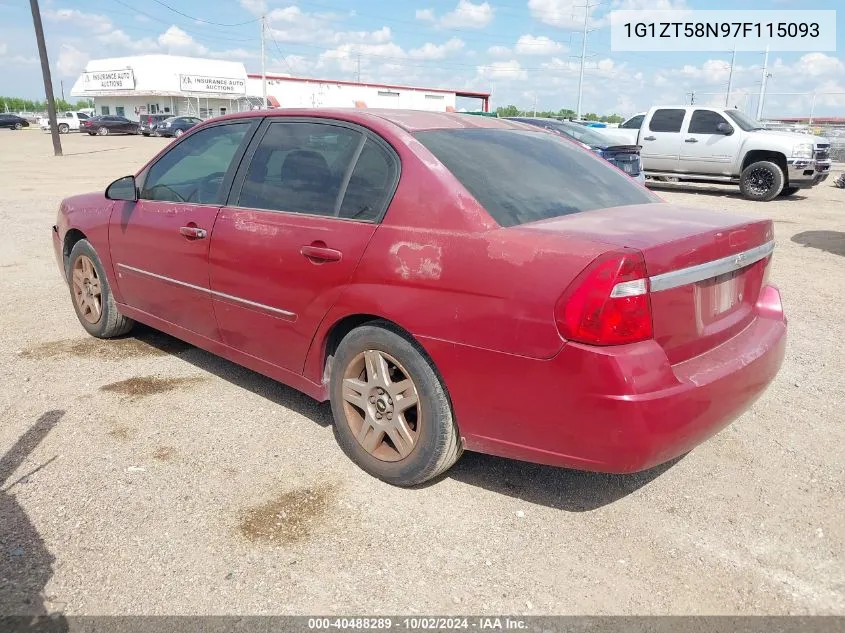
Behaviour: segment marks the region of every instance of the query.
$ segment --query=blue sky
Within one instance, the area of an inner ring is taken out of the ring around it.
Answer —
[[[267,13],[271,36],[267,45],[268,70],[306,76],[354,80],[359,70],[363,80],[493,92],[493,106],[512,104],[528,109],[536,102],[539,109],[576,108],[578,68],[585,0],[398,0],[388,3],[375,0],[317,0],[311,3],[280,0],[160,0],[170,8],[154,0],[42,0],[42,13],[57,93],[62,79],[67,93],[88,59],[149,53],[173,53],[244,61],[248,71],[260,70],[259,14]],[[611,51],[607,12],[615,8],[652,9],[685,8],[706,9],[843,9],[839,0],[590,0],[593,29],[588,38],[583,111],[629,115],[656,103],[679,103],[695,90],[697,103],[724,102],[730,57],[727,53],[627,53]],[[817,92],[815,114],[845,115],[845,29],[840,16],[836,52],[771,53],[766,115],[808,115],[813,92]],[[43,94],[29,6],[22,0],[0,0],[0,94],[41,98]],[[736,61],[731,103],[755,111],[764,54],[739,52]]]

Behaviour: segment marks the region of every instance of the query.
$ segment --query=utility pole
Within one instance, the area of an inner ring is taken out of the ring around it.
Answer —
[[[763,105],[765,96],[767,80],[771,75],[768,71],[769,47],[768,45],[765,52],[764,61],[761,80],[761,84],[758,102],[756,118],[758,121],[762,119]]]
[[[54,95],[51,76],[43,30],[40,11],[38,4],[38,0],[30,0],[31,10],[41,64],[42,73],[47,102],[48,117],[50,125],[54,152],[55,156],[63,156],[61,142],[58,130]]]
[[[538,98],[536,93],[534,94],[533,111],[533,117],[535,117],[536,119],[537,113],[537,106]]]
[[[818,93],[814,92],[812,97],[812,101],[810,114],[808,122],[808,125],[812,126],[813,120],[815,107],[817,94]]]
[[[687,94],[690,98],[690,105],[695,105],[695,91],[691,91],[693,92],[687,93]]]
[[[582,95],[584,71],[586,55],[586,49],[588,29],[588,24],[591,5],[587,1],[584,6],[585,13],[582,37],[582,48],[580,60],[580,66],[578,90],[577,113],[577,119],[581,120],[582,110]]]
[[[268,106],[267,101],[267,90],[266,67],[265,41],[266,25],[266,15],[261,15],[261,62],[262,84],[262,107],[266,110]]]
[[[63,84],[63,80],[60,80],[61,91],[61,95],[62,101],[65,101],[65,97]]]
[[[733,80],[733,75],[735,63],[736,55],[736,47],[734,47],[730,67],[728,82],[727,91],[725,99],[725,107],[727,108],[729,105],[729,101],[732,90]]]
[[[361,54],[357,52],[357,69],[356,76],[357,78],[356,80],[359,84],[361,81],[361,65],[360,67],[361,59]]]

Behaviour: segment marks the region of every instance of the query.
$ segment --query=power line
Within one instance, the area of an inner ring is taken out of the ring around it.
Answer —
[[[286,57],[282,52],[280,47],[272,32],[272,29],[267,29],[267,33],[269,33],[270,37],[274,44],[276,49],[280,56],[282,60],[291,72],[292,74],[296,74],[288,61]]]
[[[252,19],[244,22],[228,24],[204,20],[184,13],[172,7],[161,0],[152,0],[160,5],[177,14],[195,21],[206,24],[224,27],[235,27],[244,25],[254,23],[261,19],[261,18]]]

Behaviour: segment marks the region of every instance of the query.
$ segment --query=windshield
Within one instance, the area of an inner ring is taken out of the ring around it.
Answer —
[[[745,131],[749,131],[765,129],[761,123],[740,111],[735,109],[723,110],[726,115],[736,122],[739,127]]]
[[[633,182],[631,178],[571,143],[549,134],[518,130],[482,129],[453,129],[418,132],[415,137],[438,158],[487,211],[499,225],[507,227],[597,209],[660,202],[658,197]]]

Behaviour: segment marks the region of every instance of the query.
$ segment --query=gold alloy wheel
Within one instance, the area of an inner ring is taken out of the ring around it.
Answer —
[[[101,283],[92,260],[87,255],[81,255],[75,260],[72,272],[72,288],[75,302],[80,313],[87,323],[95,324],[99,321],[102,311],[102,290]]]
[[[420,431],[421,418],[418,393],[415,385],[408,373],[396,359],[384,352],[373,350],[366,350],[355,357],[347,366],[343,378],[343,406],[346,422],[359,443],[370,455],[382,461],[395,462],[407,458],[416,446]]]

